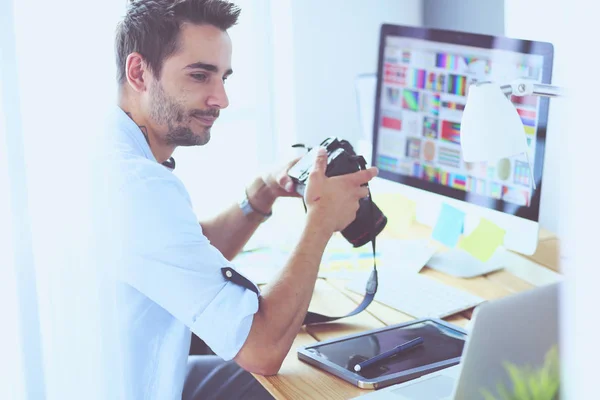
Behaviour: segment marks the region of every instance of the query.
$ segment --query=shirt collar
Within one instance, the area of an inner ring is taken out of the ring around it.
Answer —
[[[150,160],[157,162],[143,133],[138,125],[118,106],[116,112],[117,123],[121,130],[127,137],[128,141],[139,151],[141,155]]]

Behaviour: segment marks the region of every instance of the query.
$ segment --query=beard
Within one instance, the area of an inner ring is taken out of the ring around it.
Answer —
[[[217,118],[219,115],[219,109],[200,110],[202,109],[187,110],[181,102],[165,93],[160,82],[155,82],[151,88],[152,92],[151,96],[150,113],[151,118],[156,124],[168,127],[165,139],[168,145],[181,146],[199,146],[204,145],[209,142],[211,127],[202,127],[195,130],[191,128],[192,123],[196,117],[212,117]]]

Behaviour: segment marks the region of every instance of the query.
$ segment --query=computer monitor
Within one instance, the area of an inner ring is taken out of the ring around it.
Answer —
[[[553,56],[553,46],[549,43],[429,28],[392,25],[383,25],[381,29],[373,130],[372,163],[379,168],[381,178],[417,189],[421,193],[433,196],[465,211],[468,221],[485,217],[506,230],[504,247],[525,254],[533,254],[537,246],[539,229],[538,225],[549,102],[547,98],[531,96],[511,98],[524,124],[536,186],[532,185],[527,157],[523,154],[491,163],[465,163],[461,156],[460,139],[460,123],[470,84],[479,81],[491,81],[506,85],[517,78],[528,78],[544,83],[551,83]]]

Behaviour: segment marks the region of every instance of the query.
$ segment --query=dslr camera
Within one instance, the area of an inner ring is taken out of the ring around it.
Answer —
[[[359,207],[355,220],[340,233],[355,247],[360,247],[374,239],[383,229],[387,223],[387,218],[369,196],[359,200]],[[366,163],[363,157],[356,154],[353,148],[348,141],[339,139],[335,137],[329,137],[319,145],[326,149],[328,158],[327,163],[326,176],[331,177],[352,173],[366,168]],[[303,157],[289,170],[288,174],[296,184],[296,192],[303,196],[309,175],[313,166],[316,148],[315,151],[311,150]],[[294,147],[305,147],[300,144]]]

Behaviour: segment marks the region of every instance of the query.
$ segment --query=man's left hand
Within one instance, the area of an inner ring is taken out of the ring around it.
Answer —
[[[291,167],[299,161],[301,157],[298,157],[287,163],[283,168],[280,168],[271,173],[265,174],[262,178],[265,184],[272,194],[273,198],[282,197],[301,197],[296,191],[295,184],[288,174]]]

